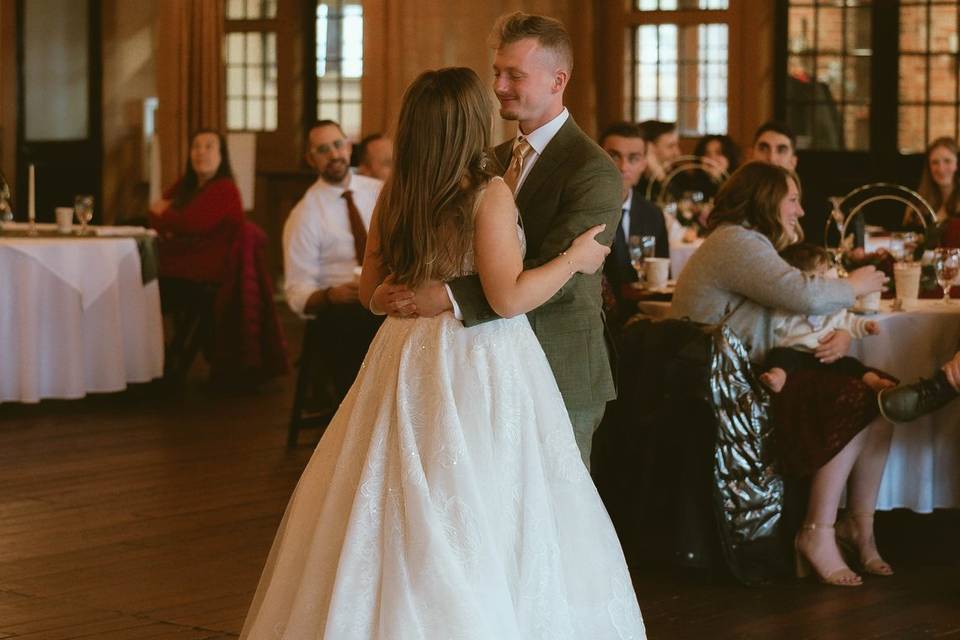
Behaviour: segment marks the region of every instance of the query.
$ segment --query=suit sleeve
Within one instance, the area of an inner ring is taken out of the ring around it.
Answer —
[[[607,224],[606,229],[597,236],[598,241],[608,246],[612,243],[616,227],[620,220],[622,199],[622,184],[619,174],[609,160],[602,156],[595,156],[585,162],[581,169],[572,175],[563,189],[558,212],[554,218],[554,224],[541,243],[538,255],[524,260],[524,269],[535,268],[549,261],[567,249],[576,237],[594,225]],[[472,326],[498,318],[490,307],[484,295],[478,276],[472,275],[453,280],[449,284],[463,316],[464,326]],[[543,305],[554,304],[568,296],[574,282],[584,275],[576,274]]]

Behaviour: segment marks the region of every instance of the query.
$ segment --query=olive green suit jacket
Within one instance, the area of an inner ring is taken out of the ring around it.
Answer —
[[[622,183],[620,174],[607,155],[569,117],[536,161],[515,197],[527,243],[525,268],[534,268],[552,259],[568,248],[577,236],[594,225],[607,224],[597,239],[609,246],[621,217]],[[568,409],[587,407],[613,399],[616,394],[611,368],[601,298],[601,272],[592,275],[576,274],[550,300],[527,315],[551,366]],[[449,283],[466,327],[498,318],[486,301],[478,276],[457,278]],[[508,167],[513,140],[508,140],[493,150],[502,167]]]

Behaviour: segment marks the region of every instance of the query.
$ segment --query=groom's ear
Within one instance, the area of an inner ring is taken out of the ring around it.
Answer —
[[[552,89],[553,93],[563,92],[569,80],[569,73],[563,69],[556,69],[554,72],[554,79]]]

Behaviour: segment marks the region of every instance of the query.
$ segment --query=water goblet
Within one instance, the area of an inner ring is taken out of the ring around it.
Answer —
[[[644,255],[642,237],[638,235],[631,235],[628,239],[628,249],[631,265],[636,272],[638,284],[642,285],[644,281]]]
[[[75,196],[74,207],[75,214],[80,225],[79,235],[86,235],[88,222],[92,221],[94,204],[94,199],[92,195],[84,194]]]
[[[960,273],[960,249],[944,248],[936,249],[934,260],[934,268],[937,281],[943,290],[944,294],[942,304],[946,305],[950,305],[950,292],[954,281]]]

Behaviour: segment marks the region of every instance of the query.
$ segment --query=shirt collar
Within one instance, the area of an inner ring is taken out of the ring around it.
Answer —
[[[339,197],[347,190],[352,189],[353,177],[353,173],[349,174],[345,185],[336,185],[328,183],[323,177],[319,176],[313,186],[315,189],[328,192]]]
[[[634,190],[630,189],[627,194],[626,198],[622,205],[622,209],[628,212],[631,210],[632,204],[632,196]]]
[[[560,114],[548,122],[542,125],[524,137],[527,140],[534,152],[541,155],[548,144],[557,133],[569,117],[569,111],[564,107]],[[518,140],[520,135],[518,131]],[[514,146],[517,143],[515,139]]]

